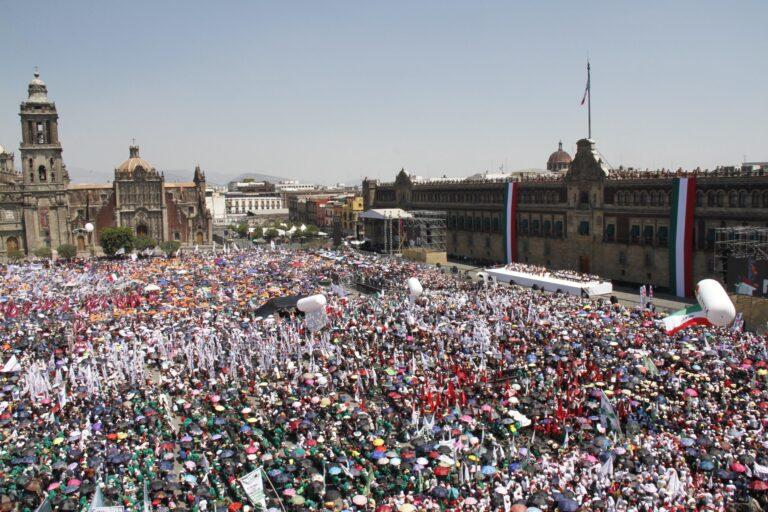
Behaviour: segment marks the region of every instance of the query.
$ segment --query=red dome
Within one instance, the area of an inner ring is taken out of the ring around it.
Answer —
[[[558,150],[552,153],[549,158],[547,164],[547,170],[552,171],[556,171],[567,170],[571,163],[572,159],[570,155],[562,149],[562,141],[559,144]]]

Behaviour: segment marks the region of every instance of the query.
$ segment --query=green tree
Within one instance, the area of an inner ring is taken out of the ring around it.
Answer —
[[[263,234],[263,238],[267,240],[271,240],[276,238],[280,235],[279,234],[276,228],[270,228],[266,230],[265,230]]]
[[[154,249],[157,245],[157,241],[151,237],[145,236],[141,236],[135,238],[134,244],[134,248],[139,252],[143,251],[147,249]]]
[[[127,227],[115,227],[102,230],[100,238],[100,244],[105,254],[109,256],[115,255],[116,252],[122,248],[127,253],[133,250],[135,239],[132,229]]]
[[[76,257],[77,249],[75,245],[69,244],[61,244],[57,248],[58,257],[66,260],[70,260]]]
[[[301,234],[304,236],[308,238],[314,238],[318,236],[319,232],[319,228],[316,226],[312,224],[308,225],[307,224],[305,231]]]
[[[164,242],[160,245],[161,250],[169,257],[173,256],[180,248],[182,244],[178,241],[173,240],[169,240]]]
[[[241,222],[236,228],[235,230],[240,237],[243,238],[247,237],[248,233],[248,224],[244,222]]]
[[[40,247],[34,250],[33,253],[36,257],[41,258],[50,258],[52,257],[52,253],[51,248],[43,246],[45,247]]]
[[[250,235],[250,238],[253,239],[259,238],[263,236],[264,229],[261,227],[255,227]]]
[[[7,258],[12,261],[17,261],[23,259],[25,255],[22,251],[18,250],[12,250],[7,253]]]

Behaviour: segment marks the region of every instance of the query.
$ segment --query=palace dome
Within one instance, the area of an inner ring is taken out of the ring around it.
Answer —
[[[552,171],[558,171],[567,170],[572,162],[572,158],[568,153],[563,150],[562,142],[559,142],[558,150],[552,153],[549,157],[547,164],[547,170]]]

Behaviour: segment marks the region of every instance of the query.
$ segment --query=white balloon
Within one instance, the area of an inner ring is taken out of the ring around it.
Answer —
[[[89,222],[87,223],[86,223],[84,227],[86,231],[90,233],[94,231],[95,228],[93,224]]]
[[[735,307],[720,283],[712,279],[706,279],[701,281],[697,284],[695,292],[697,300],[707,318],[713,325],[721,327],[730,324],[734,319],[736,314]]]
[[[410,295],[414,297],[419,297],[423,292],[423,288],[419,280],[414,277],[412,277],[407,280],[407,285]]]
[[[304,313],[308,313],[318,311],[323,309],[327,305],[327,300],[325,296],[321,294],[317,294],[300,299],[297,303],[297,308]]]

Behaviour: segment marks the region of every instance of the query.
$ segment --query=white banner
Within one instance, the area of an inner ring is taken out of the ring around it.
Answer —
[[[246,494],[254,506],[260,507],[260,510],[266,510],[266,500],[261,472],[261,468],[258,468],[239,479],[242,486]]]

